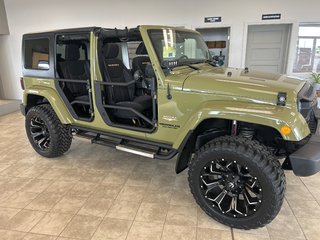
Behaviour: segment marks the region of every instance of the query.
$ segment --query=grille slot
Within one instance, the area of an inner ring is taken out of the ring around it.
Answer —
[[[299,107],[299,111],[301,114],[305,119],[309,127],[311,133],[313,134],[316,132],[317,126],[317,120],[314,113],[313,109],[317,103],[316,98],[316,92],[314,88],[310,83],[306,83],[299,93],[298,95]]]
[[[305,97],[309,97],[308,98],[312,97],[312,96],[314,92],[314,87],[311,85],[309,85],[309,87],[307,91],[305,93]]]
[[[316,132],[317,126],[317,121],[314,115],[314,113],[312,110],[312,115],[311,115],[309,120],[308,123],[309,128],[311,133],[314,134]]]

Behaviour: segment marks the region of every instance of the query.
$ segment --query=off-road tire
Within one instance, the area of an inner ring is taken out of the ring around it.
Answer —
[[[271,222],[276,216],[280,210],[284,199],[286,184],[284,173],[278,161],[270,151],[265,146],[254,140],[231,136],[222,136],[207,143],[196,152],[194,158],[189,163],[189,185],[192,193],[197,203],[209,216],[223,224],[227,225],[234,228],[245,229],[253,229],[261,227]],[[254,214],[247,217],[238,218],[234,218],[225,215],[212,207],[201,193],[200,184],[200,174],[205,164],[219,157],[235,159],[251,169],[260,182],[263,190],[262,195],[262,201],[259,208]]]
[[[68,151],[71,145],[72,139],[71,131],[69,126],[62,124],[56,114],[52,108],[49,104],[36,105],[38,106],[33,107],[27,112],[25,120],[25,126],[27,135],[30,142],[35,151],[41,155],[48,158],[52,158],[60,156],[67,151]],[[44,123],[47,129],[50,139],[49,145],[46,150],[41,149],[33,139],[30,128],[31,126],[31,119],[36,118],[34,117],[39,117]]]

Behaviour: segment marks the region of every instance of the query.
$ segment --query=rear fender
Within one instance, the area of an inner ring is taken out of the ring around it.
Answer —
[[[62,124],[70,124],[74,123],[74,121],[67,109],[65,105],[62,101],[60,97],[57,93],[57,92],[50,88],[46,88],[41,86],[35,86],[31,89],[26,89],[24,92],[23,101],[25,106],[28,106],[28,95],[31,95],[29,94],[40,96],[46,98],[57,115]]]

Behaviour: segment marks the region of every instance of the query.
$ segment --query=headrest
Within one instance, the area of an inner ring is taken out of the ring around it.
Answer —
[[[136,50],[136,54],[139,55],[147,55],[148,54],[144,43],[142,41],[137,48]]]
[[[65,52],[65,59],[71,61],[79,60],[80,56],[79,45],[75,44],[70,44],[72,45],[66,45]]]
[[[114,43],[110,43],[103,46],[103,54],[106,59],[113,59],[117,57],[119,53],[119,46],[116,44]]]

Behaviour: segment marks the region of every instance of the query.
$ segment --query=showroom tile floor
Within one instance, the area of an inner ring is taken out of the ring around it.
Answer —
[[[75,139],[69,152],[58,159],[45,159],[36,154],[27,141],[23,125],[24,119],[20,113],[13,113],[0,118],[0,239],[38,239],[60,240],[75,239],[125,239],[132,240],[147,239],[188,240],[219,239],[223,240],[234,239],[320,239],[320,174],[306,178],[299,178],[287,171],[287,187],[286,200],[278,217],[266,227],[257,230],[247,231],[231,229],[216,222],[205,215],[196,205],[189,191],[186,172],[176,175],[174,171],[175,161],[156,161],[121,152],[102,146],[89,144],[87,140]]]

